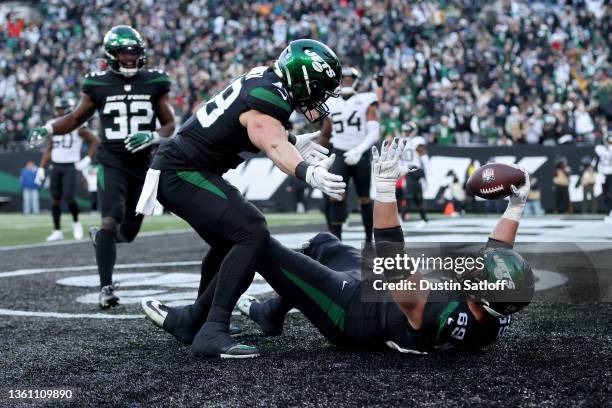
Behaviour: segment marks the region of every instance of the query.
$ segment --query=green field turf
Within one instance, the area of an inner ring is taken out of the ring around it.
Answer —
[[[50,213],[26,216],[16,213],[0,214],[0,247],[16,245],[31,244],[45,242],[46,237],[52,232],[52,221]],[[177,230],[190,230],[189,224],[174,215],[163,215],[161,216],[146,217],[142,228],[142,232],[151,232]],[[280,214],[266,214],[268,224],[272,226],[285,225],[301,225],[325,222],[322,214],[298,214],[294,213]],[[87,239],[87,232],[91,226],[99,226],[100,214],[82,214],[80,218],[85,232],[85,239]],[[65,239],[72,239],[72,223],[70,215],[63,213],[61,225]]]

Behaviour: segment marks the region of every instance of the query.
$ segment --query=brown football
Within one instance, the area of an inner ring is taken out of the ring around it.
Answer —
[[[486,199],[497,199],[507,197],[512,193],[511,186],[519,187],[523,185],[525,181],[525,177],[524,173],[521,169],[514,165],[498,163],[489,163],[477,169],[468,180],[466,186],[473,195]]]

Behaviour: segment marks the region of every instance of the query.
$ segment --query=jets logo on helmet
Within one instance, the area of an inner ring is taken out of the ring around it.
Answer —
[[[308,38],[291,42],[285,49],[274,64],[275,73],[282,79],[283,83],[288,91],[293,105],[302,112],[310,122],[316,122],[322,120],[330,113],[325,101],[330,97],[339,95],[335,92],[339,85],[342,71],[339,59],[333,51],[323,43]]]
[[[127,77],[131,77],[137,74],[139,70],[143,67],[146,61],[144,41],[138,31],[127,25],[119,25],[110,29],[105,36],[103,43],[105,56],[108,60],[108,64],[111,70],[116,73]],[[119,52],[123,52],[135,54],[137,58],[136,63],[134,67],[123,66],[118,58]]]
[[[304,51],[306,55],[310,56],[312,60],[312,67],[318,72],[325,72],[330,78],[334,78],[335,74],[331,67],[315,52],[309,49],[305,49]]]
[[[471,281],[473,283],[484,281],[492,283],[499,282],[505,282],[504,288],[500,290],[465,290],[468,296],[481,304],[488,313],[498,317],[507,316],[520,310],[531,302],[535,289],[535,279],[532,269],[522,257],[514,249],[504,248],[484,248],[478,254],[484,259],[484,268],[467,271],[456,277],[459,282]]]

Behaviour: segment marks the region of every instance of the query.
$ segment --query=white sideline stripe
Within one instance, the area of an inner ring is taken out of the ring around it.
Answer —
[[[65,245],[83,243],[87,243],[91,245],[91,240],[90,242],[88,234],[86,231],[84,240],[67,240],[52,242],[46,242],[34,244],[30,244],[18,245],[12,246],[0,247],[0,252],[15,250],[28,249],[44,247],[48,247]],[[168,234],[168,235],[185,233],[194,231],[191,229],[189,229],[176,229],[172,230],[158,231],[139,233],[137,237],[147,237],[164,235]]]
[[[4,309],[0,308],[0,315],[12,316],[33,317],[58,318],[68,319],[79,318],[102,319],[120,319],[124,320],[129,319],[140,319],[145,317],[145,315],[118,315],[95,313],[97,314],[78,314],[70,313],[48,312],[25,311]]]
[[[27,269],[5,272],[0,272],[0,278],[19,276],[23,276],[46,273],[59,272],[82,271],[93,270],[97,270],[97,265],[90,265],[88,266],[77,266],[67,267],[49,268]],[[121,269],[140,268],[153,267],[176,266],[190,266],[201,265],[201,261],[176,261],[172,262],[146,263],[121,264],[117,265],[116,264],[115,269]]]

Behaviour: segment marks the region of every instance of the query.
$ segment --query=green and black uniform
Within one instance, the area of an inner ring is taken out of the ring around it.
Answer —
[[[110,216],[121,222],[125,220],[135,220],[135,207],[141,192],[144,179],[150,163],[151,147],[131,154],[125,147],[124,141],[129,135],[141,131],[155,131],[158,114],[158,100],[169,92],[171,83],[169,78],[163,71],[143,69],[134,76],[128,78],[110,71],[96,72],[88,74],[83,82],[82,91],[93,100],[100,119],[100,135],[101,143],[96,154],[99,165],[99,184],[98,189],[101,202],[101,213],[103,217]],[[139,217],[140,223],[143,217]]]
[[[224,346],[220,342],[227,342],[229,335],[220,335],[211,340],[210,332],[227,332],[231,313],[238,298],[251,283],[256,263],[268,243],[269,233],[264,216],[255,206],[245,200],[238,190],[222,178],[223,173],[244,161],[242,154],[259,152],[250,140],[246,128],[240,124],[239,116],[246,111],[255,110],[274,117],[286,128],[293,109],[288,93],[278,76],[268,67],[258,67],[233,81],[223,90],[204,105],[182,126],[174,139],[160,147],[153,161],[152,168],[161,170],[157,198],[162,205],[188,222],[211,247],[203,261],[199,299],[190,311],[202,321],[206,321],[202,335],[195,339],[192,349],[196,354],[215,355],[214,349],[208,345]],[[219,276],[216,288],[208,285],[218,272]]]
[[[116,257],[116,242],[132,242],[140,230],[143,215],[136,215],[135,210],[150,162],[151,149],[147,148],[134,153],[130,152],[125,148],[124,141],[129,135],[141,131],[155,131],[158,114],[158,101],[169,92],[171,81],[165,73],[157,70],[141,69],[133,77],[126,77],[110,70],[90,73],[86,76],[81,90],[92,99],[100,119],[100,135],[101,143],[97,150],[98,172],[98,194],[102,217],[113,217],[120,225],[118,233],[110,229],[100,229],[96,235],[96,257],[101,286],[112,285],[112,275]]]
[[[389,294],[386,302],[361,302],[361,258],[359,250],[344,244],[330,233],[320,233],[311,240],[307,256],[284,247],[272,237],[257,265],[257,270],[280,296],[263,303],[256,303],[251,306],[251,315],[257,313],[265,319],[282,324],[286,312],[294,307],[301,311],[329,341],[338,346],[357,349],[381,349],[390,341],[405,349],[420,352],[431,352],[447,350],[456,347],[472,349],[479,349],[491,343],[504,333],[510,322],[510,317],[498,318],[491,316],[484,322],[479,322],[468,308],[467,299],[449,292],[431,292],[424,313],[423,326],[420,330],[413,329]],[[179,309],[171,308],[163,328],[177,337],[181,342],[190,343],[202,322],[198,320],[197,306]]]

